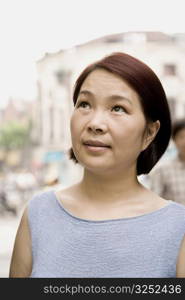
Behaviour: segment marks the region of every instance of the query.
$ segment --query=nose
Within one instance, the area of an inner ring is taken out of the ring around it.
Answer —
[[[96,133],[105,133],[107,130],[107,124],[106,119],[104,114],[100,112],[97,112],[93,114],[88,124],[88,131],[90,131]]]

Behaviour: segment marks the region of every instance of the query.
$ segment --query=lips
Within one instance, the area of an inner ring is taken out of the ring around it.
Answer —
[[[85,145],[97,147],[105,147],[110,148],[110,146],[106,144],[101,141],[97,140],[86,140],[88,141],[84,141],[83,144]]]

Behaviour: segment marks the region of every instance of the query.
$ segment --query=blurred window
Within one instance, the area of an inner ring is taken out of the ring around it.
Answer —
[[[167,75],[174,76],[175,76],[177,72],[176,73],[177,69],[176,71],[176,65],[174,64],[165,64],[163,68],[164,72],[164,75],[169,76]]]
[[[66,82],[66,80],[68,75],[66,71],[64,70],[57,70],[59,71],[55,72],[56,77],[58,82],[58,84],[65,84]]]

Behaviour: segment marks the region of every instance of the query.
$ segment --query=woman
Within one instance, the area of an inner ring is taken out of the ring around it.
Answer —
[[[146,188],[138,181],[137,176],[148,173],[160,158],[167,148],[171,133],[171,123],[169,110],[164,90],[158,78],[150,68],[142,62],[128,54],[120,53],[114,53],[87,67],[77,79],[73,95],[74,109],[71,119],[71,128],[72,148],[70,152],[70,158],[84,166],[84,174],[81,181],[63,190],[43,192],[35,196],[29,201],[22,218],[17,234],[10,269],[10,277],[172,277],[185,275],[184,250],[183,238],[185,231],[185,207],[172,201],[168,201],[158,196]],[[178,267],[176,276],[176,264]]]

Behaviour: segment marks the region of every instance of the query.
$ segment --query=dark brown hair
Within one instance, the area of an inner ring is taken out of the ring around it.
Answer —
[[[137,92],[140,97],[143,112],[147,122],[160,120],[160,128],[156,136],[149,146],[139,154],[137,161],[137,175],[148,174],[153,167],[162,156],[168,146],[171,135],[171,120],[169,108],[165,92],[159,79],[156,75],[146,64],[135,58],[125,53],[118,52],[104,57],[104,58],[90,65],[85,68],[76,81],[74,89],[73,98],[74,105],[75,105],[82,85],[84,81],[90,73],[96,69],[102,68],[112,73],[120,76],[124,80]],[[71,159],[78,163],[72,148],[69,151],[70,160]]]

